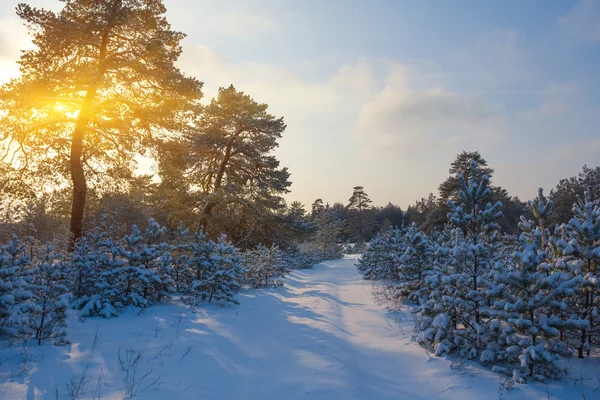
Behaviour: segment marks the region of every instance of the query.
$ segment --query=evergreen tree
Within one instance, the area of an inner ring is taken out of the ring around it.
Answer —
[[[229,243],[223,234],[218,242],[214,243],[214,247],[210,254],[202,280],[193,282],[191,289],[193,294],[203,300],[207,300],[210,304],[213,300],[221,304],[231,303],[238,304],[234,297],[235,293],[241,288],[241,283],[245,271],[241,264],[241,258],[237,250],[230,241]]]
[[[75,299],[73,306],[82,310],[80,316],[87,317],[98,315],[109,318],[117,315],[117,311],[113,303],[111,294],[106,295],[106,291],[112,291],[116,289],[106,282],[106,270],[110,271],[112,264],[110,257],[107,253],[110,242],[106,237],[106,233],[96,230],[87,234],[75,243],[75,247],[71,256],[70,277],[69,284]]]
[[[202,229],[195,234],[194,240],[190,246],[190,255],[188,263],[188,272],[191,277],[191,284],[187,289],[186,293],[191,293],[193,287],[197,286],[204,280],[211,263],[210,256],[213,251],[215,244],[214,242],[208,239],[208,234]]]
[[[270,248],[260,245],[256,248],[245,253],[244,258],[244,267],[246,271],[246,279],[249,284],[254,287],[267,286],[283,286],[282,280],[287,272],[289,272],[283,252],[273,245]]]
[[[124,263],[120,268],[116,268],[111,271],[116,284],[119,289],[118,292],[120,299],[119,303],[122,305],[132,305],[136,307],[145,307],[149,305],[148,294],[149,285],[153,277],[153,272],[146,268],[146,262],[148,262],[153,254],[144,243],[144,238],[138,227],[134,224],[131,229],[131,233],[123,238],[123,247],[119,248],[120,256],[124,258]]]
[[[440,197],[443,204],[450,200],[454,202],[461,202],[462,198],[460,194],[463,185],[459,178],[462,174],[464,180],[468,182],[475,178],[480,182],[487,175],[488,186],[491,186],[491,179],[495,169],[488,167],[488,163],[478,151],[462,151],[451,164],[449,171],[450,176],[439,186]],[[474,161],[477,167],[474,171],[472,167]]]
[[[320,258],[317,262],[327,259],[335,259],[341,257],[341,245],[339,244],[344,226],[343,221],[337,218],[330,207],[324,209],[318,214],[317,214],[313,222],[316,227],[316,231],[314,239],[315,244],[320,248],[322,256]]]
[[[358,269],[363,275],[365,279],[374,279],[383,280],[392,285],[397,284],[400,280],[400,257],[406,253],[407,248],[406,233],[406,229],[397,227],[386,233],[382,233],[378,234],[372,239],[368,248],[360,258],[358,264]]]
[[[577,260],[573,265],[574,272],[583,278],[583,284],[578,294],[574,300],[574,307],[579,317],[589,321],[589,327],[582,327],[580,342],[578,346],[578,356],[582,358],[585,349],[589,355],[592,338],[597,335],[598,318],[600,302],[600,273],[599,269],[600,263],[600,205],[598,201],[593,199],[591,190],[587,190],[582,198],[578,198],[577,202],[573,207],[574,216],[566,228],[571,239],[568,244],[564,245],[566,253]]]
[[[565,321],[560,317],[561,311],[567,308],[564,299],[572,295],[579,286],[582,279],[559,271],[549,271],[550,256],[544,249],[543,229],[534,227],[534,231],[522,236],[523,250],[515,252],[516,268],[507,267],[499,268],[495,274],[491,291],[497,298],[492,307],[498,311],[496,315],[501,324],[491,324],[498,337],[482,355],[482,362],[499,361],[503,363],[517,363],[520,367],[512,376],[529,376],[538,380],[563,377],[566,371],[565,367],[561,362],[561,356],[566,355],[566,344],[559,340],[559,331],[580,327],[583,321],[571,318]],[[529,226],[535,226],[532,221]]]
[[[420,309],[424,331],[419,335],[418,340],[422,343],[428,343],[434,346],[437,355],[459,348],[465,355],[473,359],[485,347],[488,337],[480,334],[486,330],[483,326],[488,320],[489,313],[486,292],[487,276],[496,261],[493,250],[498,228],[497,220],[502,216],[501,203],[489,204],[488,200],[490,192],[487,176],[478,174],[477,165],[474,159],[471,163],[471,178],[468,182],[461,173],[458,177],[461,187],[459,194],[462,202],[459,207],[450,199],[448,204],[451,211],[448,215],[449,221],[456,227],[452,247],[447,258],[448,265],[444,269],[444,275],[438,276],[432,279],[432,294],[427,304]]]
[[[31,289],[29,285],[30,278],[26,272],[30,265],[30,261],[29,257],[25,255],[25,245],[14,236],[7,245],[0,246],[0,336],[17,337],[20,323],[23,319],[23,314],[26,310],[26,303],[31,300],[32,296]]]
[[[426,288],[425,281],[430,272],[433,267],[433,261],[434,249],[430,242],[428,237],[417,228],[414,222],[405,234],[406,247],[406,251],[397,257],[399,265],[399,275],[400,285],[398,286],[399,294],[418,304],[426,301],[426,293],[422,292]]]
[[[175,243],[171,245],[169,250],[172,255],[172,262],[171,273],[176,292],[184,292],[190,287],[193,277],[189,268],[190,260],[190,253],[192,245],[189,241],[189,228],[184,228],[182,220],[179,225],[176,232]]]
[[[357,186],[353,188],[353,193],[346,208],[348,211],[348,226],[347,228],[351,237],[355,240],[363,239],[370,239],[372,228],[372,221],[369,212],[372,202],[364,191],[363,186]]]
[[[52,247],[48,244],[41,259],[32,269],[32,280],[29,286],[33,296],[26,310],[29,333],[34,336],[40,346],[43,340],[53,339],[55,344],[66,344],[66,311],[71,296],[65,283],[67,279],[65,272],[66,265],[62,256],[54,252]]]
[[[288,168],[280,168],[280,163],[272,152],[277,146],[286,126],[282,118],[278,118],[268,113],[268,105],[258,103],[248,95],[231,87],[220,88],[218,94],[189,127],[185,130],[183,153],[172,154],[177,158],[186,162],[181,166],[180,183],[194,199],[199,215],[199,226],[208,231],[214,215],[220,213],[221,218],[226,220],[234,210],[253,222],[251,226],[261,225],[265,217],[285,208],[285,202],[281,196],[287,192],[290,184]],[[248,228],[248,233],[261,230]]]
[[[186,111],[193,108],[201,96],[201,83],[182,74],[175,64],[181,52],[180,42],[185,35],[171,30],[164,16],[166,10],[161,0],[121,1],[65,0],[63,8],[57,12],[21,4],[17,8],[17,14],[29,26],[35,47],[22,53],[19,63],[21,75],[3,86],[0,92],[0,106],[3,110],[0,127],[18,147],[6,160],[21,159],[19,164],[3,163],[8,170],[15,170],[14,165],[27,165],[27,171],[39,181],[44,177],[55,183],[60,174],[72,183],[71,231],[74,242],[82,237],[84,211],[90,173],[100,181],[104,175],[123,180],[132,174],[135,164],[133,155],[141,152],[153,132],[164,129],[173,131],[180,128]]]
[[[323,200],[319,198],[315,200],[311,206],[311,221],[315,219],[321,211],[323,211],[325,207],[324,208]]]
[[[560,180],[556,187],[551,191],[549,196],[555,204],[553,213],[549,221],[552,225],[566,223],[572,218],[572,213],[573,205],[578,202],[578,197],[585,196],[585,191],[590,190],[593,198],[600,199],[600,165],[592,169],[584,165],[582,171],[576,176]]]

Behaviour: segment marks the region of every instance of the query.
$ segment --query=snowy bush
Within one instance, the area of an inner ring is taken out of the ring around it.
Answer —
[[[27,304],[31,300],[33,295],[30,290],[29,284],[32,278],[29,273],[30,259],[25,254],[25,245],[14,236],[8,244],[0,247],[0,336],[9,337],[14,337],[19,335],[19,328],[24,318],[24,314],[27,310]]]
[[[269,286],[283,286],[282,279],[288,271],[288,265],[286,261],[284,253],[275,246],[267,247],[260,245],[256,248],[245,252],[244,257],[244,267],[246,271],[246,280],[252,287]]]
[[[221,304],[231,303],[238,304],[233,295],[241,288],[241,283],[243,279],[245,271],[241,264],[241,258],[239,252],[231,242],[228,242],[224,234],[217,243],[210,241],[208,245],[210,251],[207,255],[206,259],[202,260],[202,267],[200,275],[200,279],[195,279],[192,284],[190,290],[191,297],[210,302],[214,301]]]
[[[33,267],[31,274],[32,278],[29,287],[32,294],[31,300],[27,302],[24,308],[25,313],[22,328],[27,335],[34,338],[39,344],[48,339],[53,339],[55,344],[66,344],[66,311],[68,307],[71,294],[65,284],[66,280],[65,272],[67,266],[61,255],[54,252],[52,247],[48,244],[42,257]]]

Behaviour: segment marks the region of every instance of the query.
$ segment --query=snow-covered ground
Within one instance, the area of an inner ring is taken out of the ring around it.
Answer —
[[[129,388],[134,398],[145,399],[453,399],[499,399],[499,375],[475,366],[453,363],[447,359],[431,357],[412,340],[410,315],[401,313],[399,326],[374,298],[372,283],[362,280],[355,268],[355,257],[318,264],[315,269],[294,272],[286,280],[283,288],[243,292],[239,296],[240,305],[226,308],[205,305],[194,311],[183,305],[154,306],[140,313],[132,308],[116,319],[106,320],[95,318],[79,322],[73,312],[70,317],[68,333],[72,344],[63,347],[41,346],[14,346],[1,348],[0,381],[0,399],[57,399],[70,399],[67,385],[79,382],[85,373],[80,398],[122,399]],[[594,358],[586,363],[573,361],[569,380],[544,384],[518,385],[501,393],[503,399],[599,399],[600,370]]]

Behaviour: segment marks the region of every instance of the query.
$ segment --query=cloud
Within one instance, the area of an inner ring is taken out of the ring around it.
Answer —
[[[348,64],[340,66],[338,70],[331,76],[330,81],[331,84],[337,87],[344,88],[349,88],[359,92],[368,93],[373,88],[375,81],[373,66],[366,61],[361,61],[355,64]]]
[[[559,19],[559,25],[575,37],[581,40],[589,42],[600,42],[600,0],[581,0],[575,4],[567,14]]]
[[[500,107],[491,105],[479,99],[465,96],[451,92],[440,86],[417,90],[410,88],[411,77],[410,68],[402,66],[393,66],[389,72],[386,86],[371,100],[365,103],[361,108],[358,119],[358,131],[368,142],[377,143],[380,148],[388,148],[389,151],[400,152],[405,156],[422,156],[435,149],[459,148],[473,141],[481,146],[501,138],[503,131],[502,111]]]
[[[180,60],[180,67],[188,73],[196,76],[205,83],[205,92],[208,98],[215,95],[219,86],[227,86],[232,83],[237,89],[245,91],[252,95],[257,101],[270,104],[277,113],[303,118],[330,113],[333,108],[342,107],[347,95],[361,90],[368,84],[369,78],[368,68],[361,66],[343,65],[328,81],[320,82],[308,79],[303,79],[300,75],[289,69],[275,64],[251,61],[246,61],[237,63],[229,61],[212,49],[203,45],[198,45],[192,48],[186,48]]]

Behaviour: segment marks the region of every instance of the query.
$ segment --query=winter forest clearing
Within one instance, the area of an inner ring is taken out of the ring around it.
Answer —
[[[290,399],[600,399],[600,105],[599,54],[600,0],[461,2],[246,0],[31,0],[31,4],[0,1],[0,399]]]
[[[6,399],[54,399],[56,389],[60,398],[67,398],[64,387],[82,379],[86,382],[80,393],[81,398],[121,399],[127,386],[127,368],[137,368],[137,375],[133,378],[135,398],[152,399],[176,398],[181,399],[357,399],[498,399],[502,382],[495,373],[464,360],[458,362],[451,357],[439,358],[427,353],[414,341],[412,316],[405,309],[387,313],[373,295],[380,290],[356,272],[356,256],[317,264],[313,270],[296,271],[288,276],[283,287],[264,290],[245,290],[239,294],[240,305],[228,308],[204,307],[195,310],[180,304],[154,306],[139,314],[139,309],[129,309],[116,319],[91,319],[78,323],[76,312],[70,312],[68,334],[72,343],[68,346],[55,347],[48,345],[25,348],[18,346],[3,350],[3,355],[14,360],[0,365],[0,395]],[[583,392],[589,400],[596,398],[600,365],[594,362],[573,360],[570,365],[572,377],[563,382],[523,385],[504,391],[502,399],[580,399]],[[18,363],[25,351],[29,360]],[[127,360],[139,356],[139,365]]]

